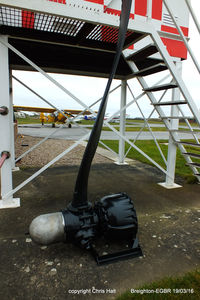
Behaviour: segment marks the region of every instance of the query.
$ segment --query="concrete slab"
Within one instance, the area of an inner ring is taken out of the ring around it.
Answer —
[[[165,182],[162,182],[157,184],[167,189],[172,189],[181,188],[182,186],[178,184],[172,183],[174,184],[170,184],[170,185]]]
[[[0,300],[35,299],[45,300],[50,299],[62,300],[71,299],[101,299],[105,300],[114,299],[116,295],[128,289],[134,288],[141,284],[155,280],[167,275],[176,275],[198,268],[200,264],[200,242],[199,238],[200,226],[200,214],[199,185],[192,185],[184,184],[178,177],[176,181],[184,187],[173,190],[166,190],[156,184],[165,180],[163,175],[156,168],[139,163],[132,166],[128,165],[120,166],[110,163],[106,164],[93,165],[89,182],[89,199],[93,202],[97,199],[108,194],[125,191],[133,199],[138,216],[139,226],[139,241],[144,254],[144,258],[138,258],[98,267],[92,257],[86,252],[73,245],[60,243],[45,247],[34,244],[26,233],[33,218],[44,213],[59,211],[64,208],[71,201],[78,168],[77,166],[50,168],[14,196],[21,198],[21,207],[16,209],[0,210],[0,264],[1,268],[0,295]],[[15,186],[33,173],[32,168],[14,173],[14,182]],[[101,249],[101,253],[110,251],[111,245],[104,241],[100,244],[106,246]]]

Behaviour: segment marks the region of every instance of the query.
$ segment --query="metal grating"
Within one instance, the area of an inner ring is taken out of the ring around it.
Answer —
[[[113,43],[117,43],[118,35],[118,29],[102,25],[97,25],[88,35],[86,38],[88,39],[92,39],[93,40],[106,42]],[[132,34],[133,33],[129,31],[126,35],[126,38]]]
[[[54,32],[65,34],[71,36],[76,36],[81,29],[84,24],[84,22],[81,22],[76,20],[64,19],[56,18],[53,22],[52,27]]]
[[[4,7],[0,7],[0,24],[3,25],[19,27],[22,27],[22,14],[21,10],[10,8]]]
[[[51,32],[60,33],[71,36],[76,36],[82,27],[86,23],[81,21],[64,18],[61,18],[44,14],[33,13],[26,11],[4,7],[0,7],[0,23],[1,25],[17,27],[24,28],[30,28],[43,31]]]
[[[112,27],[101,25],[92,26],[91,29],[86,35],[81,30],[86,24],[85,22],[77,20],[65,18],[38,13],[5,7],[0,7],[0,25],[22,28],[27,28],[46,32],[57,33],[65,35],[72,37],[78,37],[78,33],[80,38],[84,38],[87,40],[99,42],[104,42],[112,44],[116,44],[118,37],[118,29]],[[128,31],[126,35],[126,38],[133,34],[132,32]]]

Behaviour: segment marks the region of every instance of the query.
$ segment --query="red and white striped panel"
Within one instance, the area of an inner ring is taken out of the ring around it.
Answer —
[[[165,24],[170,18],[164,10],[163,7],[163,0],[152,0],[152,16],[151,14],[152,19],[156,21],[155,24],[156,29],[160,31],[179,34],[173,24],[167,25]],[[171,56],[187,59],[187,50],[183,42],[177,40],[166,38],[161,38]],[[141,21],[143,16],[145,22],[146,21],[148,0],[133,0],[133,6],[131,12],[130,18],[132,19],[136,18],[140,18]],[[120,15],[120,9],[121,1],[118,1],[118,7],[116,7],[116,1],[113,1],[113,5],[110,0],[83,0],[86,1],[96,3],[104,5],[104,12],[110,14]],[[182,29],[185,36],[188,36],[189,27],[185,26],[181,26],[181,30]],[[171,1],[171,6],[175,5],[180,7],[182,7],[181,0],[176,0],[176,5],[175,1]],[[181,23],[188,24],[188,16],[186,15],[182,17]],[[110,1],[112,5],[109,5]]]
[[[156,29],[160,31],[171,33],[178,33],[171,19],[163,5],[163,0],[152,0],[152,18],[155,24]],[[183,42],[174,39],[166,38],[161,38],[171,56],[187,59],[187,50]],[[121,11],[121,0],[117,1],[105,0],[81,0],[92,4],[102,5],[105,14],[109,14],[120,15]],[[146,21],[148,0],[133,0],[133,3],[130,16],[131,19],[138,19]],[[186,13],[184,13],[184,9],[180,10],[182,0],[171,0],[171,5],[177,11],[177,15],[181,14],[180,18],[178,18],[179,26],[180,24],[185,36],[188,36],[188,17]],[[22,26],[25,28],[34,28],[35,17],[33,12],[22,11]],[[66,4],[68,0],[46,0],[48,1],[60,3],[61,5]],[[102,40],[106,41],[105,40],[105,36],[106,26],[102,26]]]

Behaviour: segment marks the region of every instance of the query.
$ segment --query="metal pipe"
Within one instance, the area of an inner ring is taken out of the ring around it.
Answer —
[[[0,162],[0,169],[2,167],[6,159],[10,157],[10,156],[9,152],[5,151],[3,151],[1,155]]]
[[[130,247],[128,253],[124,251],[118,252],[103,258],[99,257],[95,250],[94,256],[97,262],[104,261],[110,262],[114,260],[128,258],[131,251],[131,257],[142,256],[142,251],[138,244],[136,234],[137,236],[138,225],[136,213],[131,198],[125,193],[120,193],[106,196],[96,203],[94,207],[87,201],[87,190],[88,180],[91,164],[98,144],[100,139],[100,135],[103,123],[110,87],[116,71],[121,54],[125,39],[129,18],[132,0],[122,0],[122,12],[120,21],[119,34],[116,52],[111,71],[96,120],[87,145],[80,167],[76,182],[73,200],[67,208],[61,212],[57,212],[52,214],[42,215],[34,219],[30,225],[29,232],[33,240],[37,243],[46,245],[61,241],[71,242],[87,250],[94,250],[92,243],[97,236],[103,235],[107,238],[126,241]]]
[[[74,197],[71,205],[75,208],[88,205],[87,194],[88,181],[91,164],[97,148],[103,123],[107,102],[110,87],[116,71],[121,54],[123,47],[127,30],[130,12],[132,1],[128,0],[126,1],[122,1],[122,12],[120,22],[119,33],[116,51],[110,75],[107,84],[103,97],[97,117],[96,121],[94,125],[86,148],[84,154],[80,167],[76,182],[74,193]]]

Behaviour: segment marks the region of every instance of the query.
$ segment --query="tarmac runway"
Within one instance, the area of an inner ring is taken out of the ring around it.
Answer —
[[[72,128],[63,127],[59,129],[59,127],[55,128],[51,128],[50,126],[46,125],[42,127],[38,124],[28,124],[24,125],[19,125],[18,132],[23,135],[27,135],[35,137],[45,137],[51,134],[50,138],[69,140],[77,140],[84,136],[86,134],[90,132],[90,129],[83,127],[82,126],[78,127],[73,126]],[[118,140],[119,136],[115,133],[111,131],[102,131],[101,135],[101,139],[104,140]],[[159,140],[163,139],[164,140],[168,140],[169,136],[169,133],[164,131],[154,131],[153,134],[155,138]],[[146,131],[142,132],[138,138],[138,140],[152,140],[153,138],[152,134],[149,132]],[[178,134],[180,139],[191,139],[193,138],[191,134],[189,133],[180,133]],[[132,132],[128,131],[130,132],[126,132],[126,137],[129,139],[135,139],[138,134],[138,132]],[[200,137],[200,133],[196,136]]]

